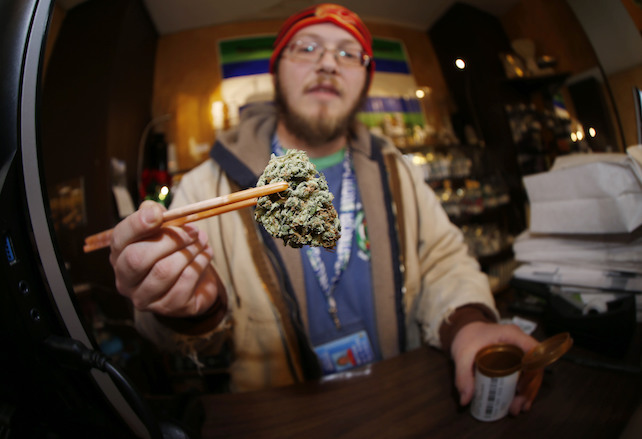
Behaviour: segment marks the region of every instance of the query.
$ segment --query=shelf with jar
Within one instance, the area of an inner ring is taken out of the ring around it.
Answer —
[[[444,208],[453,221],[458,222],[468,220],[509,203],[510,199],[508,189],[500,176],[496,173],[487,171],[490,167],[485,163],[484,152],[482,147],[465,145],[447,146],[426,145],[412,151],[404,150],[404,156],[415,165],[420,167],[424,175],[425,180],[433,189],[442,202]]]
[[[494,255],[505,254],[505,250],[511,246],[513,238],[508,231],[505,212],[511,201],[507,185],[498,173],[492,171],[493,167],[489,164],[483,147],[466,145],[424,145],[423,147],[415,146],[412,150],[404,149],[404,157],[422,169],[426,183],[431,186],[452,222],[461,228],[472,255],[479,259]]]
[[[505,110],[517,156],[517,160],[521,175],[527,175],[548,171],[557,156],[575,152],[582,152],[586,142],[582,142],[583,138],[573,138],[576,132],[583,132],[578,122],[572,119],[561,101],[561,97],[557,96],[550,101],[549,108],[539,108],[533,103],[505,104]]]

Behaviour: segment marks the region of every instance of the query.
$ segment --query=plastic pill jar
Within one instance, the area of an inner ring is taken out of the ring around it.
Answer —
[[[471,407],[471,414],[477,419],[483,421],[497,421],[507,415],[511,401],[515,395],[516,387],[522,367],[523,352],[519,347],[509,344],[494,344],[481,349],[475,357],[475,391]]]

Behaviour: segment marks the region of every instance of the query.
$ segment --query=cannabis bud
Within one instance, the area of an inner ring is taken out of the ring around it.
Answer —
[[[324,176],[318,173],[314,165],[309,160],[305,152],[289,148],[283,156],[272,155],[268,164],[258,181],[257,187],[281,181],[289,183],[289,188],[284,191],[258,198],[254,217],[272,236],[282,239],[285,245],[297,248],[308,245],[333,249],[340,237],[340,222],[336,211],[332,203],[334,196],[330,193]]]

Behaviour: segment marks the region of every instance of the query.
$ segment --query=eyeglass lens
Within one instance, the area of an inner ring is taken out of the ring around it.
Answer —
[[[317,42],[313,41],[298,40],[289,45],[289,53],[292,58],[302,61],[309,62],[318,62],[329,49]],[[349,66],[367,66],[370,58],[360,50],[352,48],[336,48],[331,51],[338,64]]]

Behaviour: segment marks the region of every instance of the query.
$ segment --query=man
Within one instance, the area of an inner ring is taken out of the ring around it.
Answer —
[[[373,136],[354,119],[366,95],[374,69],[371,35],[356,14],[338,5],[324,4],[309,8],[287,19],[277,37],[269,68],[274,75],[275,105],[257,105],[244,110],[239,127],[219,137],[209,159],[182,178],[173,206],[179,206],[254,186],[273,152],[278,155],[290,147],[305,151],[327,178],[342,225],[342,236],[335,252],[288,248],[273,239],[254,221],[251,209],[236,211],[183,227],[160,228],[162,207],[148,202],[114,229],[110,259],[115,271],[118,290],[135,304],[138,329],[161,347],[181,351],[197,360],[198,353],[214,352],[228,341],[234,346],[230,385],[238,391],[289,384],[389,357],[427,343],[447,350],[454,360],[461,405],[470,402],[474,390],[473,357],[480,348],[494,342],[511,342],[528,351],[537,342],[514,326],[496,325],[497,312],[487,282],[476,261],[468,256],[459,229],[453,226],[417,169],[413,168],[390,142]],[[530,401],[516,397],[510,410],[514,413],[530,408]]]

